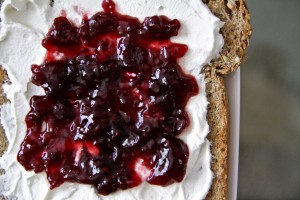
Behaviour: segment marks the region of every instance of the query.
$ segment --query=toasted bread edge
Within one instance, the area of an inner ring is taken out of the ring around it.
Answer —
[[[247,45],[248,47],[252,31],[249,12],[245,0],[202,0],[209,7],[211,11],[225,23],[221,30],[221,33],[224,38],[224,46],[219,57],[213,60],[203,68],[203,72],[205,75],[207,96],[209,103],[207,117],[210,130],[208,138],[211,143],[211,151],[212,155],[211,168],[214,173],[214,179],[210,190],[206,198],[206,200],[226,199],[228,186],[227,182],[228,170],[228,152],[229,122],[228,97],[227,99],[224,80],[224,75],[228,74],[236,70],[242,63],[245,59]]]

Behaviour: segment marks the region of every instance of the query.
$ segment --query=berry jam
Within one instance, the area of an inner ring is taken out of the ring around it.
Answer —
[[[59,17],[55,19],[53,24],[42,44],[47,51],[44,63],[40,65],[32,65],[33,78],[31,82],[44,89],[45,95],[32,97],[30,103],[31,110],[26,117],[27,132],[18,155],[18,161],[28,170],[33,170],[37,173],[45,171],[51,188],[57,187],[66,181],[93,185],[100,194],[106,195],[121,189],[125,189],[134,187],[145,181],[151,184],[166,186],[174,182],[180,182],[184,178],[189,153],[187,145],[177,137],[189,123],[189,118],[184,109],[190,97],[197,94],[199,89],[195,79],[191,76],[184,74],[177,62],[178,58],[183,57],[187,50],[187,45],[172,43],[169,38],[177,35],[180,25],[178,19],[171,20],[164,16],[157,16],[147,17],[142,23],[136,18],[120,14],[116,12],[114,3],[110,0],[105,0],[102,5],[104,10],[89,18],[85,16],[80,27],[77,27],[65,17]]]

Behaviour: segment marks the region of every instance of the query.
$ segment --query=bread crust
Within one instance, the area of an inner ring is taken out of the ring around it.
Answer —
[[[210,130],[208,137],[208,139],[211,143],[211,153],[212,155],[211,168],[214,174],[214,177],[212,185],[208,195],[206,199],[209,200],[222,199],[226,199],[227,190],[228,158],[228,146],[229,124],[229,117],[227,97],[226,96],[224,80],[222,76],[217,75],[215,70],[210,70],[205,73],[206,86],[206,90],[207,96],[209,103],[207,110],[207,118]]]
[[[236,70],[245,59],[246,49],[249,44],[250,37],[252,33],[252,30],[250,22],[250,17],[248,9],[247,10],[246,0],[202,0],[208,6],[215,16],[219,17],[225,24],[221,29],[221,33],[224,38],[224,46],[221,52],[219,57],[211,61],[211,63],[204,68],[214,68],[218,74],[227,74]]]
[[[232,72],[238,68],[245,58],[246,52],[246,48],[249,44],[249,42],[252,31],[250,23],[250,17],[245,0],[202,0],[209,7],[211,11],[225,23],[221,30],[221,33],[224,38],[224,46],[219,57],[213,60],[203,68],[203,72],[205,75],[207,96],[209,103],[207,117],[210,130],[208,137],[209,141],[211,141],[211,151],[212,155],[211,168],[214,173],[214,179],[210,190],[206,198],[206,200],[226,199],[228,184],[227,186],[228,166],[228,148],[229,126],[229,120],[228,99],[226,95],[224,80],[223,76]]]

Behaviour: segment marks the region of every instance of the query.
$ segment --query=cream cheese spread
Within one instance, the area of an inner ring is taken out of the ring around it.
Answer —
[[[45,173],[36,174],[25,170],[17,161],[17,154],[26,132],[25,117],[29,110],[29,101],[32,95],[43,95],[43,90],[31,83],[31,64],[39,64],[43,62],[45,51],[41,43],[52,24],[54,18],[61,15],[62,10],[66,12],[67,18],[76,24],[80,24],[82,19],[82,13],[86,13],[90,16],[97,12],[101,11],[101,0],[56,0],[51,8],[49,0],[8,0],[3,3],[1,11],[0,51],[0,65],[7,71],[10,83],[3,86],[6,96],[11,101],[1,107],[1,122],[5,130],[9,144],[6,152],[0,159],[0,168],[5,169],[5,174],[0,177],[0,194],[13,199],[27,200],[34,199],[40,200],[45,199],[99,199],[116,200],[145,199],[184,200],[195,200],[204,199],[211,185],[213,174],[210,168],[210,162],[211,156],[209,148],[210,144],[206,137],[209,131],[206,116],[207,102],[204,77],[200,72],[203,66],[219,55],[224,43],[222,36],[219,32],[223,24],[200,0],[115,0],[117,10],[121,13],[137,17],[142,21],[146,16],[165,15],[171,19],[178,19],[182,25],[178,36],[171,38],[171,41],[188,45],[189,50],[179,62],[185,72],[194,76],[198,83],[200,90],[199,94],[191,98],[186,107],[190,120],[190,124],[179,137],[188,145],[190,154],[185,177],[182,182],[172,184],[166,187],[151,185],[145,182],[137,187],[125,190],[120,190],[107,196],[100,196],[92,186],[82,184],[66,183],[50,191]]]

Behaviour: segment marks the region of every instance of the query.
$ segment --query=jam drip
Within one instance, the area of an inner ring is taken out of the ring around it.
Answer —
[[[171,20],[164,16],[157,16],[147,17],[141,24],[137,18],[117,13],[113,1],[105,0],[103,4],[104,11],[83,19],[81,26],[77,27],[65,17],[59,17],[55,19],[53,24],[42,44],[46,48],[47,52],[44,63],[40,65],[32,65],[33,78],[31,82],[44,89],[45,95],[32,97],[30,103],[31,111],[26,115],[27,132],[18,155],[18,161],[28,170],[33,170],[37,173],[45,170],[52,189],[67,181],[94,185],[100,194],[106,195],[118,190],[135,187],[144,181],[157,185],[165,185],[182,181],[185,173],[189,152],[186,144],[176,137],[189,125],[189,120],[184,108],[190,97],[198,93],[198,87],[194,78],[184,74],[176,60],[186,54],[187,45],[171,43],[170,37],[177,35],[180,25],[178,20]]]

